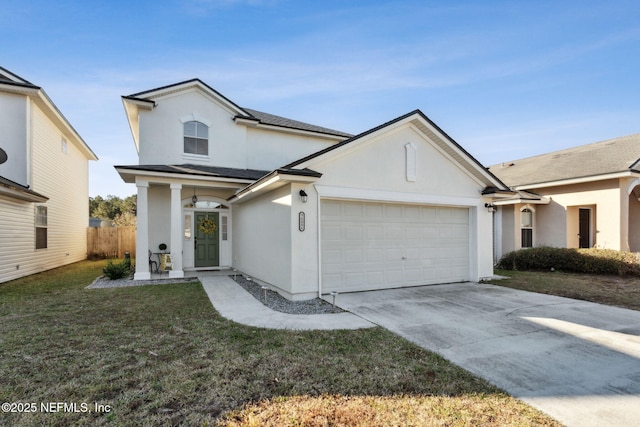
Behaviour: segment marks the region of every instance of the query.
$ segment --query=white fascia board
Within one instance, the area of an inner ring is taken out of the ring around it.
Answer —
[[[28,202],[32,202],[43,203],[49,200],[49,198],[45,196],[32,192],[22,190],[16,187],[8,186],[4,185],[0,185],[0,195],[14,199],[16,199]]]
[[[545,196],[537,200],[531,199],[521,199],[497,200],[493,201],[492,204],[498,206],[508,205],[523,204],[528,204],[547,205],[551,202],[551,198]]]
[[[33,97],[34,100],[49,118],[57,125],[65,130],[65,136],[90,160],[98,160],[97,156],[60,111],[44,91],[41,89],[37,91],[37,96]]]
[[[240,190],[232,197],[235,202],[248,200],[260,194],[269,192],[281,187],[284,185],[294,183],[312,183],[318,180],[318,177],[312,176],[306,176],[293,174],[281,173],[275,171],[270,174],[257,181],[252,185]]]
[[[525,190],[558,186],[578,184],[599,181],[629,177],[640,177],[640,173],[629,171],[621,171],[621,172],[583,177],[570,179],[529,184],[514,187],[515,190]]]
[[[480,197],[437,195],[422,193],[398,192],[370,189],[319,185],[315,185],[316,190],[321,198],[332,199],[384,202],[428,205],[470,207],[476,207],[481,203]]]
[[[57,127],[61,129],[67,140],[72,143],[90,160],[98,160],[96,155],[51,100],[43,89],[36,87],[24,86],[20,85],[4,84],[0,83],[0,91],[29,97]]]
[[[447,135],[443,135],[440,130],[434,127],[430,122],[419,116],[418,120],[434,134],[438,136],[443,141],[460,157],[465,160],[465,165],[461,164],[453,158],[434,142],[434,147],[438,149],[441,153],[445,155],[454,163],[465,169],[469,167],[479,173],[489,182],[497,188],[502,188],[506,189],[506,186],[490,173],[480,164],[478,164],[476,159],[472,157],[470,153],[465,152],[457,143],[452,143]],[[478,183],[486,186],[486,182],[482,182],[474,175],[467,170],[464,171],[473,178]],[[430,140],[429,136],[425,135],[426,138]]]
[[[154,101],[144,99],[132,98],[123,96],[122,98],[123,105],[133,139],[137,154],[139,154],[139,114],[140,110],[151,111],[156,105]]]
[[[139,94],[140,95],[144,95],[144,98],[152,99],[156,99],[164,97],[173,96],[181,92],[185,92],[191,90],[198,90],[209,97],[222,106],[235,114],[247,115],[248,113],[221,94],[204,84],[199,80],[192,80],[179,84]]]

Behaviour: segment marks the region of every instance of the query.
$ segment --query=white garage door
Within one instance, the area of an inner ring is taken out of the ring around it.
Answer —
[[[321,203],[322,293],[333,291],[343,292],[468,281],[470,276],[469,261],[469,209],[465,208],[326,200]]]

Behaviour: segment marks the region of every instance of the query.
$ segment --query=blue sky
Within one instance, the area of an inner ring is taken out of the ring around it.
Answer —
[[[138,164],[120,96],[198,77],[241,106],[357,134],[418,108],[482,163],[488,165],[555,150],[640,132],[640,3],[636,0],[584,1],[329,1],[241,0],[98,1],[2,0],[0,19],[0,65],[42,87],[101,159],[90,164],[90,195],[131,195],[136,187],[122,182],[112,165]]]

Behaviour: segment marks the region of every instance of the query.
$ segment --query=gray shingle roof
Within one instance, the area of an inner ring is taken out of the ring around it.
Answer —
[[[122,169],[169,173],[194,175],[236,179],[257,180],[270,172],[270,171],[250,169],[245,169],[187,164],[180,165],[141,165],[119,166],[115,166],[115,168]]]
[[[640,159],[640,133],[622,137],[567,149],[548,153],[532,157],[506,162],[492,166],[488,169],[510,187],[543,183],[629,171],[639,169],[637,164]]]
[[[262,123],[270,125],[308,131],[340,136],[347,138],[353,135],[332,129],[327,128],[306,123],[259,111],[243,107],[242,109],[251,115],[249,118],[253,118],[257,119]]]
[[[154,101],[146,97],[155,92],[169,90],[176,87],[192,84],[195,85],[200,84],[216,96],[230,104],[237,110],[247,114],[238,114],[237,118],[242,118],[256,120],[264,124],[287,128],[320,133],[348,138],[353,135],[332,129],[310,124],[255,110],[241,107],[236,104],[198,78],[192,79],[136,93],[127,96],[123,96],[124,99],[138,100],[152,102]]]

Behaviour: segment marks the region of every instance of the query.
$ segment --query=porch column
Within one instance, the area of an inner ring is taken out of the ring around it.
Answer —
[[[620,198],[620,245],[619,250],[624,251],[630,251],[629,238],[629,195],[628,188],[630,184],[630,179],[621,178],[619,186]]]
[[[148,181],[140,180],[136,180],[137,192],[136,234],[136,270],[134,276],[134,280],[146,280],[151,278],[149,267],[148,258],[149,245],[148,222],[148,189],[149,185]]]
[[[183,259],[182,216],[181,195],[182,185],[178,183],[173,183],[170,185],[171,191],[171,211],[170,220],[171,224],[170,235],[170,240],[172,260],[173,266],[169,273],[169,277],[174,278],[180,278],[184,277],[183,266]]]

